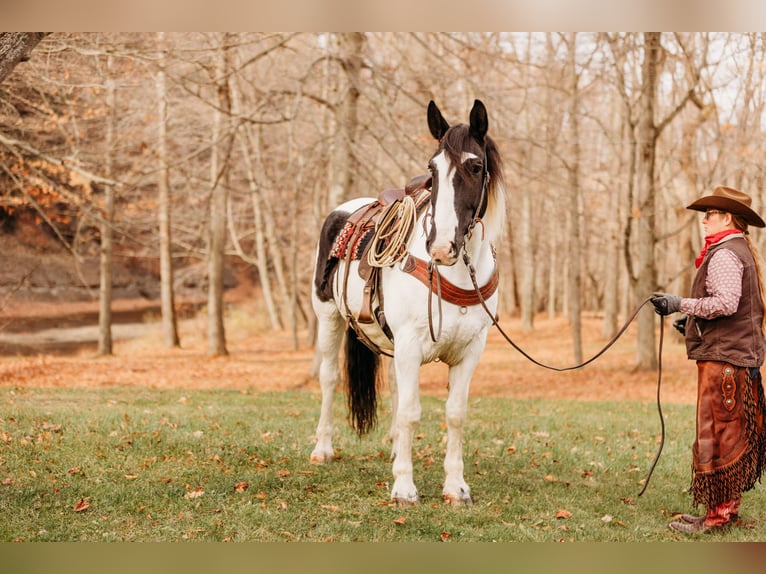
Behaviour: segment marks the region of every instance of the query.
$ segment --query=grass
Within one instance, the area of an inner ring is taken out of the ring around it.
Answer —
[[[450,508],[440,501],[444,445],[443,401],[424,396],[423,417],[415,443],[415,478],[422,500],[414,507],[398,508],[389,504],[390,450],[381,440],[389,409],[381,409],[381,428],[361,440],[345,425],[342,398],[338,398],[337,460],[321,467],[309,464],[320,397],[308,391],[271,392],[153,389],[121,386],[77,389],[0,387],[0,541],[365,541],[369,542],[614,541],[632,542],[690,540],[666,528],[672,514],[691,510],[687,488],[695,413],[692,405],[664,405],[668,433],[664,451],[645,495],[637,496],[658,446],[659,426],[655,405],[641,402],[582,402],[554,400],[519,400],[483,397],[471,399],[464,461],[475,501],[471,507]],[[743,497],[743,521],[738,527],[701,538],[712,541],[753,541],[766,539],[761,513],[766,504],[764,489],[759,486]]]

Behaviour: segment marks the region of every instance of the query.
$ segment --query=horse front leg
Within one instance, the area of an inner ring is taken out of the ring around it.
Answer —
[[[470,382],[482,349],[477,351],[469,352],[461,363],[451,366],[449,372],[449,393],[445,410],[447,430],[447,444],[444,462],[445,479],[442,496],[444,501],[452,505],[460,505],[473,504],[470,489],[464,478],[463,444],[465,423],[467,416],[467,410]]]
[[[421,413],[418,380],[418,374],[420,366],[420,358],[405,352],[395,351],[395,374],[397,382],[398,405],[395,418],[395,430],[393,471],[394,481],[390,498],[400,506],[406,506],[416,504],[419,500],[413,477],[412,446],[414,432],[420,421]]]
[[[316,430],[316,444],[310,456],[310,463],[320,464],[330,461],[335,457],[332,445],[333,427],[333,418],[332,413],[335,390],[340,380],[340,372],[338,354],[344,337],[345,322],[332,304],[328,303],[322,303],[317,310],[318,324],[317,329],[317,348],[321,358],[319,373],[319,379],[322,395],[320,416]]]

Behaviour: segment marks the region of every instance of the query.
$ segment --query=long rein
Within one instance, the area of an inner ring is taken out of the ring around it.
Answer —
[[[477,281],[475,269],[467,252],[463,249],[463,259],[469,271],[472,283],[482,307],[490,318],[492,323],[511,346],[526,358],[534,364],[549,370],[560,372],[578,369],[591,363],[601,356],[622,336],[644,306],[652,300],[648,297],[640,303],[620,329],[600,351],[587,360],[575,365],[564,367],[556,367],[540,362],[531,356],[515,343],[501,326],[496,316],[488,308]],[[662,354],[664,339],[664,317],[661,317],[658,356],[658,369],[656,402],[661,426],[661,440],[657,451],[641,490],[637,496],[641,496],[645,492],[663,449],[665,438],[665,425],[660,396],[662,377]]]

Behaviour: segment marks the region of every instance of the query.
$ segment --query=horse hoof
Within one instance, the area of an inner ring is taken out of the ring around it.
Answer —
[[[452,506],[468,506],[474,504],[470,495],[466,493],[461,495],[455,494],[443,494],[443,498],[444,502]]]
[[[319,452],[317,453],[312,453],[310,457],[310,464],[316,464],[320,465],[330,461],[334,458],[334,453]]]
[[[396,503],[396,506],[400,508],[416,506],[418,503],[418,498],[417,495],[414,499],[402,498],[395,498],[391,499]]]

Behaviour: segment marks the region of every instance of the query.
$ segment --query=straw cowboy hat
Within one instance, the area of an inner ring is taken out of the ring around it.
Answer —
[[[688,206],[687,209],[699,211],[705,211],[712,208],[721,210],[738,216],[749,225],[762,228],[766,226],[766,224],[760,216],[751,208],[752,201],[750,196],[740,191],[730,187],[722,186],[718,186],[713,190],[712,194],[703,196],[698,199]]]

